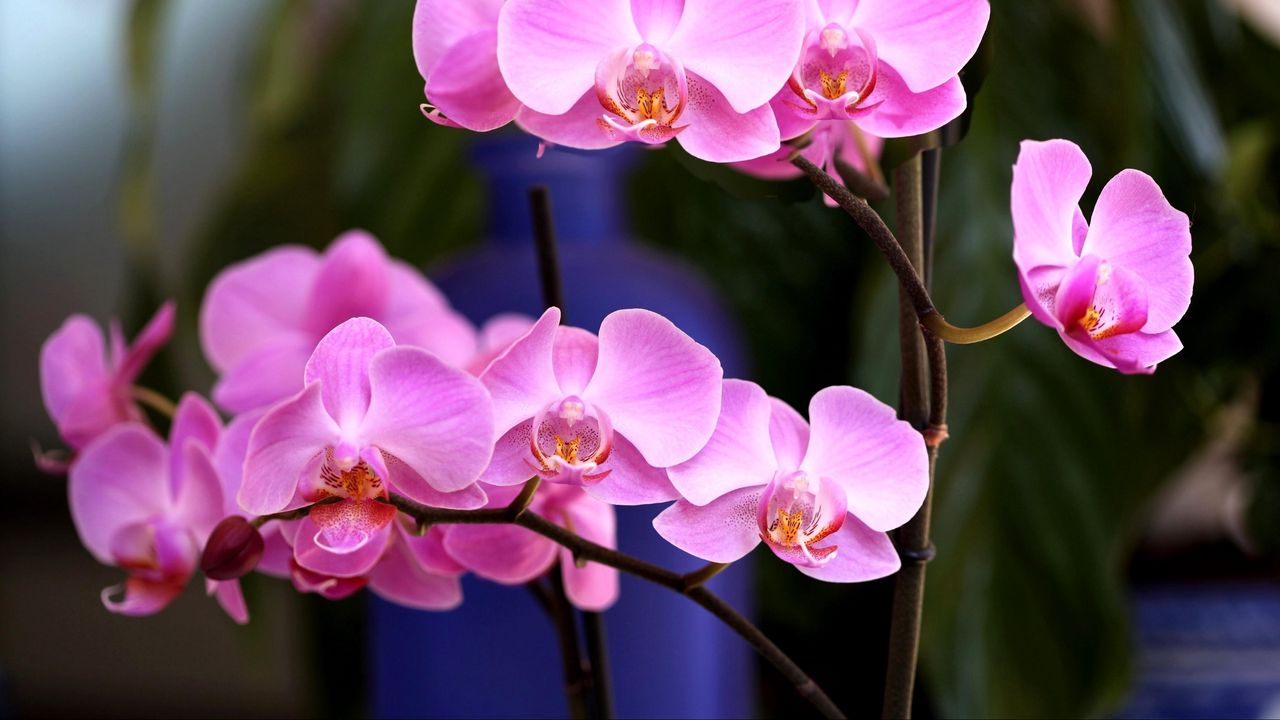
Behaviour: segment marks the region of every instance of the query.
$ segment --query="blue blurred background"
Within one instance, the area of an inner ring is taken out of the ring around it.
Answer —
[[[1084,148],[1095,168],[1086,214],[1105,179],[1126,166],[1147,170],[1192,218],[1197,277],[1192,309],[1177,329],[1187,347],[1151,378],[1123,378],[1074,357],[1048,329],[1029,322],[989,345],[952,348],[952,438],[942,451],[934,522],[938,559],[930,566],[918,714],[944,716],[1280,717],[1280,104],[1280,5],[1273,0],[995,0],[985,74],[964,140],[943,152],[934,296],[951,320],[976,324],[1020,301],[1010,256],[1009,173],[1021,138],[1070,137]],[[398,616],[363,599],[328,604],[265,578],[249,587],[253,624],[237,629],[194,589],[157,617],[135,621],[106,614],[96,594],[117,577],[78,547],[61,482],[33,471],[28,441],[57,445],[39,400],[35,366],[39,343],[72,311],[119,317],[133,330],[164,296],[180,301],[179,335],[146,380],[166,390],[208,389],[212,378],[196,344],[195,312],[206,281],[224,265],[286,241],[322,247],[347,227],[362,227],[454,289],[459,306],[479,319],[493,310],[467,277],[496,262],[514,273],[520,243],[503,244],[502,218],[520,218],[525,201],[516,188],[486,179],[520,171],[470,136],[431,125],[418,112],[422,86],[408,49],[412,2],[0,0],[0,391],[0,456],[8,469],[0,521],[0,716],[347,716],[389,712],[386,638]],[[891,403],[897,396],[896,289],[881,260],[853,225],[801,185],[750,183],[667,150],[592,157],[619,181],[617,214],[583,235],[594,244],[564,247],[566,262],[601,252],[668,295],[735,368],[799,407],[821,386],[852,381]],[[761,561],[738,599],[852,715],[877,715],[891,581],[835,588]],[[731,692],[748,712],[774,717],[805,713],[787,685],[728,640],[697,657],[744,658]],[[533,286],[533,268],[502,278],[514,304]],[[589,326],[603,306],[570,293],[570,313]],[[555,209],[561,224],[604,222],[572,203]],[[691,714],[739,714],[728,705],[688,705]],[[455,631],[465,630],[462,615],[421,619]],[[500,608],[526,601],[516,589],[490,595]],[[645,518],[628,514],[622,535],[644,536]],[[684,674],[695,661],[673,653],[669,671]],[[519,145],[533,145],[514,133],[492,141]]]

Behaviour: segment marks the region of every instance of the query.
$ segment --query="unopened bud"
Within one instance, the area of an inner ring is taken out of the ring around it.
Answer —
[[[264,550],[264,541],[258,530],[245,518],[238,516],[230,516],[221,521],[214,529],[207,542],[201,558],[201,569],[208,578],[221,581],[238,579],[252,571],[261,560]]]

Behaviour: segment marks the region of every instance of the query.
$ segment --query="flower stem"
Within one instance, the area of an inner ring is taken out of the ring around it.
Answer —
[[[902,365],[902,416],[923,432],[928,458],[929,488],[921,508],[915,516],[897,531],[896,544],[904,565],[896,576],[892,612],[883,711],[883,718],[909,718],[911,714],[919,646],[925,584],[925,564],[935,553],[929,538],[934,479],[938,446],[946,436],[947,378],[945,346],[940,337],[927,331],[922,336],[905,288],[901,295]],[[922,160],[917,156],[895,170],[894,194],[898,199],[898,221],[903,250],[918,270],[925,267],[924,219],[934,211],[932,207],[926,208],[922,184]],[[921,317],[922,324],[928,329],[928,319],[937,312]],[[929,204],[936,200],[936,193],[929,193]]]
[[[176,413],[176,406],[174,402],[159,392],[146,387],[134,385],[130,389],[130,395],[133,399],[158,412],[172,420]]]
[[[932,313],[922,318],[921,323],[931,334],[944,341],[956,344],[971,344],[991,339],[1015,327],[1031,315],[1024,302],[996,319],[975,327],[959,327],[951,325],[938,313]]]
[[[603,613],[584,611],[583,616],[584,637],[590,662],[592,694],[594,717],[610,720],[615,716],[613,696],[611,688],[605,625],[603,621]]]
[[[394,494],[387,501],[420,523],[433,524],[515,524],[545,537],[570,550],[577,560],[597,562],[668,588],[689,598],[709,611],[736,632],[790,681],[800,695],[810,702],[825,718],[840,718],[845,717],[821,688],[760,630],[702,584],[709,566],[687,574],[681,574],[587,540],[531,511],[513,511],[513,506],[476,510],[459,510],[428,507]]]
[[[1029,315],[1025,304],[986,324],[973,328],[962,328],[950,325],[937,310],[921,275],[920,268],[904,250],[904,246],[865,199],[856,195],[814,164],[797,154],[790,161],[803,171],[819,189],[834,200],[870,237],[884,256],[897,277],[901,288],[919,322],[934,335],[948,342],[959,344],[970,344],[990,339],[1014,327]],[[919,155],[905,164],[915,166],[919,164]]]
[[[558,307],[561,311],[561,323],[564,324],[565,310],[562,284],[559,269],[557,248],[549,192],[546,186],[538,185],[529,189],[529,199],[532,218],[540,281],[543,294],[543,303],[545,307]]]

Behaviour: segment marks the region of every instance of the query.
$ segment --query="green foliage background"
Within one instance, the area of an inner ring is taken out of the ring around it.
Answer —
[[[941,454],[934,519],[938,557],[929,574],[923,654],[924,708],[943,715],[1020,717],[1106,714],[1121,701],[1133,675],[1124,576],[1147,506],[1163,480],[1205,439],[1211,417],[1245,387],[1257,386],[1262,397],[1245,459],[1258,488],[1250,511],[1260,548],[1279,548],[1276,410],[1280,268],[1280,114],[1279,52],[1216,2],[1144,0],[1104,4],[1109,22],[1088,21],[1072,2],[996,1],[990,31],[992,61],[963,142],[943,152],[935,280],[937,305],[957,323],[979,323],[1020,302],[1010,251],[1008,187],[1019,140],[1065,137],[1080,143],[1095,167],[1085,214],[1106,179],[1124,167],[1139,167],[1157,178],[1172,203],[1192,215],[1197,279],[1192,310],[1177,329],[1187,348],[1150,378],[1125,378],[1076,358],[1049,330],[1030,321],[991,344],[951,348],[951,438]],[[486,206],[482,187],[463,162],[466,134],[435,127],[417,113],[422,88],[409,51],[410,3],[360,3],[322,14],[310,3],[284,2],[272,6],[245,89],[248,151],[202,232],[181,296],[187,344],[194,344],[194,310],[206,281],[224,264],[286,241],[322,246],[345,228],[366,227],[400,257],[425,265],[479,240]],[[712,182],[671,151],[650,153],[634,181],[635,234],[687,257],[711,277],[740,317],[752,347],[757,381],[799,407],[823,385],[852,382],[891,402],[897,395],[896,289],[887,269],[848,220],[794,184],[748,193]],[[876,712],[890,586],[884,582],[856,588],[827,587],[761,562],[765,625],[854,713]],[[140,2],[135,13],[132,62],[139,136],[126,169],[125,217],[146,276],[148,68],[160,61],[148,43],[164,4]],[[766,670],[762,702],[769,713],[790,714],[799,708]]]

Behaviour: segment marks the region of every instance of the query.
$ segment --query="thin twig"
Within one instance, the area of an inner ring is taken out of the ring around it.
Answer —
[[[919,322],[942,339],[963,344],[989,339],[1013,327],[1026,318],[1026,314],[1018,315],[1017,309],[991,322],[975,328],[963,328],[950,325],[936,308],[920,273],[904,251],[902,245],[883,219],[867,202],[808,160],[797,154],[790,161],[803,171],[819,189],[834,200],[864,230],[884,256],[897,277],[901,288],[908,298]],[[917,156],[908,163],[920,162]]]
[[[591,694],[594,717],[609,720],[615,716],[609,659],[608,655],[606,630],[603,615],[599,612],[584,611],[582,615],[585,642],[590,663]]]
[[[544,307],[558,307],[561,311],[563,324],[565,311],[562,282],[560,276],[557,250],[549,192],[545,186],[538,185],[530,189],[529,198],[534,230],[534,236],[538,259],[538,267]]]

